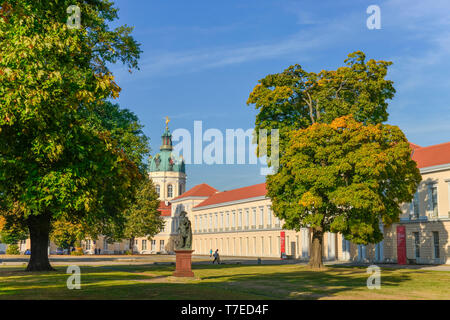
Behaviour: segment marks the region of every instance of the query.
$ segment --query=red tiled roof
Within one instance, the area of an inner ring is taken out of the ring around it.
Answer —
[[[208,197],[218,192],[219,191],[205,183],[203,183],[195,186],[181,195],[173,199],[172,201],[175,200],[187,197]]]
[[[413,149],[413,153],[412,158],[417,164],[418,168],[422,168],[440,165],[446,164],[450,164],[450,142],[442,143],[443,144],[434,145],[426,147],[421,147]]]
[[[265,196],[267,192],[265,183],[259,184],[241,188],[216,193],[196,206],[195,208],[197,208],[216,204],[223,203],[240,200],[257,197]]]
[[[241,200],[264,196],[267,194],[266,184],[264,183],[259,184],[231,190],[220,192],[206,184],[201,184],[194,187],[180,196],[173,200],[191,196],[204,197],[209,197],[195,207],[195,208]],[[418,167],[421,168],[445,164],[450,164],[450,142],[426,147],[422,147],[414,143],[410,143],[411,148],[413,151],[412,159],[417,162]]]
[[[409,144],[410,144],[411,149],[416,150],[414,149],[422,148],[422,147],[416,144],[410,142]]]
[[[167,206],[165,202],[166,201],[160,201],[160,202],[159,206],[158,211],[161,211],[161,216],[171,216],[171,205],[169,202]]]

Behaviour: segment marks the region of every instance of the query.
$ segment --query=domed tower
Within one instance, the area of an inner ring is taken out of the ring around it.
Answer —
[[[172,136],[168,127],[170,121],[168,117],[166,117],[166,127],[162,137],[162,144],[160,148],[160,152],[150,159],[149,176],[153,181],[159,195],[159,199],[163,201],[172,199],[180,195],[185,192],[186,181],[185,166],[184,160],[180,157],[175,156],[172,152],[173,148],[172,143]]]

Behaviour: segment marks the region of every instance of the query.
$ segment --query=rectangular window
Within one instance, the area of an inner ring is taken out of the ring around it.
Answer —
[[[413,232],[414,243],[415,257],[416,259],[420,258],[420,243],[419,232]]]
[[[418,192],[416,192],[413,199],[413,217],[416,219],[418,219],[420,214],[419,209],[419,196]]]
[[[264,237],[261,237],[261,254],[263,257],[264,253]]]
[[[142,250],[147,250],[147,240],[142,240]]]
[[[437,232],[433,232],[433,237],[434,253],[434,257],[435,259],[439,259],[440,257],[439,240],[439,233]]]
[[[243,228],[242,227],[242,210],[239,210],[239,229]]]
[[[270,237],[268,238],[269,246],[269,255],[272,255],[272,237]]]
[[[156,240],[151,240],[151,250],[154,251],[156,250]]]
[[[432,204],[433,216],[436,217],[438,216],[438,203],[437,186],[435,185],[434,184],[431,188],[432,200]]]
[[[260,228],[263,228],[264,222],[264,208],[262,207],[260,207]]]
[[[269,205],[267,209],[267,214],[268,218],[267,221],[269,222],[267,222],[270,227],[271,227],[272,223],[272,215],[271,208]]]
[[[257,219],[256,215],[257,217],[257,213],[256,208],[253,208],[253,223],[252,228],[256,228]]]
[[[164,251],[165,250],[164,241],[165,240],[160,240],[160,251]]]
[[[281,254],[281,241],[280,236],[277,236],[277,254]]]
[[[213,215],[211,212],[209,215],[209,224],[208,228],[211,229],[213,228]]]
[[[245,210],[246,218],[246,227],[248,228],[250,227],[250,223],[249,210],[247,209]]]
[[[215,224],[214,228],[217,229],[218,229],[218,215],[219,214],[215,213]]]

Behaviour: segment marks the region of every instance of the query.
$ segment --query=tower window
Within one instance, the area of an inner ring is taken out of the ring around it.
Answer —
[[[185,185],[181,184],[179,186],[179,195],[180,195],[184,193],[184,186]]]
[[[169,185],[167,189],[168,197],[169,198],[173,197],[173,186],[171,185]]]
[[[158,185],[156,185],[156,192],[158,196],[159,198],[160,196],[160,186]]]

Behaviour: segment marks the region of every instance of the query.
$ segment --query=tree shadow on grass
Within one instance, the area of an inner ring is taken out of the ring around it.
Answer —
[[[196,265],[193,271],[201,279],[187,280],[183,282],[160,281],[154,282],[137,280],[162,279],[173,274],[174,267],[149,264],[134,266],[97,266],[81,267],[82,273],[82,290],[67,290],[66,281],[69,275],[65,274],[65,267],[57,267],[57,272],[33,275],[28,273],[19,273],[12,275],[13,279],[4,280],[7,276],[0,281],[0,299],[168,299],[209,299],[225,300],[234,299],[244,300],[249,299],[310,299],[331,298],[347,293],[354,296],[369,290],[366,286],[368,275],[363,267],[357,270],[353,268],[328,268],[323,271],[312,271],[302,266],[288,266]],[[391,272],[382,276],[382,286],[395,287],[410,279],[409,274]],[[9,284],[14,288],[9,290],[1,287]]]

